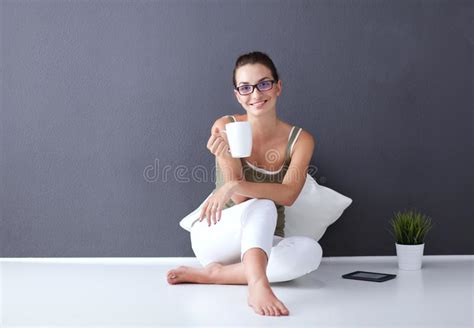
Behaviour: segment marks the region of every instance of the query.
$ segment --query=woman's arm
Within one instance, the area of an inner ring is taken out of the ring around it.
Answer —
[[[251,198],[259,198],[270,199],[281,205],[287,206],[291,206],[297,198],[304,185],[309,164],[312,157],[315,145],[314,137],[306,131],[302,130],[298,139],[294,146],[290,164],[287,172],[281,184],[273,183],[258,183],[241,180],[236,180],[233,184],[234,196],[237,194]]]
[[[305,182],[309,163],[313,153],[314,147],[314,139],[309,133],[302,131],[299,138],[294,147],[292,158],[290,165],[281,184],[277,183],[253,183],[237,179],[227,181],[211,195],[202,207],[199,219],[201,222],[206,217],[209,225],[220,220],[223,207],[227,201],[237,194],[243,197],[271,199],[280,205],[291,206],[297,198]],[[213,154],[215,147],[211,147]],[[232,170],[229,172],[237,172]]]
[[[227,183],[234,181],[240,181],[244,180],[242,171],[242,167],[241,163],[240,158],[233,158],[229,152],[226,151],[221,154],[223,155],[216,156],[216,160],[221,170],[223,177],[224,182]],[[228,117],[224,116],[215,121],[215,122],[211,129],[211,133],[214,133],[216,127],[221,131],[225,129],[225,124],[229,123]],[[250,198],[242,195],[237,194],[233,194],[231,198],[234,203],[238,204],[247,200]],[[223,135],[223,137],[227,142],[227,140]]]

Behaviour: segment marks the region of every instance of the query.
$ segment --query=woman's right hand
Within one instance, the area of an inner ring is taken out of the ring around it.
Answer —
[[[219,188],[213,192],[213,193],[207,200],[202,207],[199,218],[200,223],[206,217],[209,227],[212,223],[216,224],[221,218],[222,211],[225,205],[235,192],[235,189],[238,187],[239,183],[238,181],[230,181],[225,183]]]
[[[227,156],[229,153],[229,147],[227,139],[224,132],[219,131],[219,129],[216,125],[212,131],[212,133],[207,143],[207,147],[212,154],[216,156]]]

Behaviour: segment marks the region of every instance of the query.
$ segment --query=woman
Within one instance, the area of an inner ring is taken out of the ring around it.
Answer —
[[[216,189],[203,206],[199,220],[191,230],[192,248],[204,269],[181,266],[168,272],[167,279],[170,284],[184,283],[248,284],[249,290],[248,303],[258,314],[276,316],[289,314],[288,308],[275,296],[270,286],[266,270],[272,247],[284,238],[284,206],[290,206],[297,198],[304,184],[306,175],[315,145],[314,138],[307,132],[282,121],[277,117],[276,108],[277,99],[282,91],[282,82],[272,61],[265,53],[253,52],[241,56],[237,59],[233,73],[234,94],[246,113],[242,115],[229,115],[217,119],[212,127],[207,147],[216,158],[217,170]],[[225,133],[221,133],[227,123],[233,121],[249,121],[252,128],[252,152],[250,157],[240,159],[231,157]]]

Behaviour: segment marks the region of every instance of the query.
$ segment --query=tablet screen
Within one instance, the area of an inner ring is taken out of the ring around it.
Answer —
[[[372,278],[377,279],[385,277],[387,275],[379,274],[374,274],[368,273],[361,272],[357,273],[352,275],[350,275],[354,277],[367,278]]]

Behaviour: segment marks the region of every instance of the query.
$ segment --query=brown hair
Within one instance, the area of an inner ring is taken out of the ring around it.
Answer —
[[[253,64],[257,63],[261,64],[265,66],[270,70],[275,81],[279,81],[279,76],[276,68],[273,62],[268,55],[262,52],[255,51],[239,56],[236,61],[235,66],[233,70],[233,84],[236,88],[236,81],[235,76],[238,68],[247,64]]]

